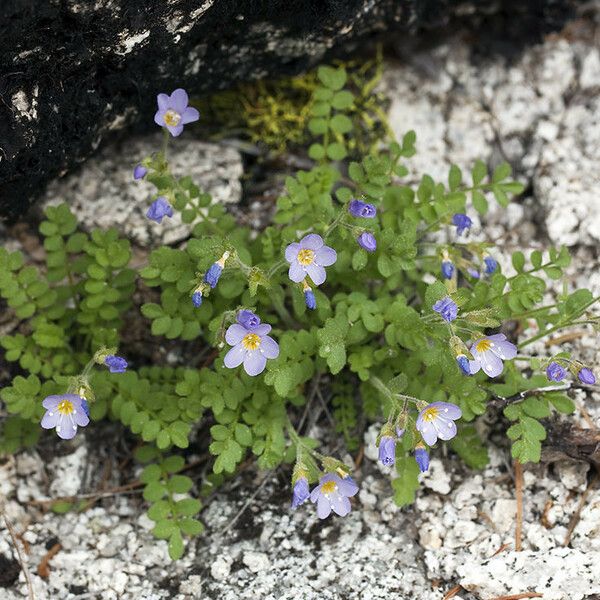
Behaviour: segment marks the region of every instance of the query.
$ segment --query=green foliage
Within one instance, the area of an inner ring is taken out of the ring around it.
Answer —
[[[144,485],[143,497],[150,505],[146,515],[155,523],[152,533],[156,538],[168,540],[168,552],[172,560],[180,559],[184,552],[184,536],[195,536],[201,533],[205,527],[196,517],[202,507],[200,500],[188,496],[180,497],[189,493],[193,486],[193,480],[189,477],[179,474],[185,468],[185,460],[179,455],[163,456],[160,451],[151,446],[143,446],[137,450],[136,456],[139,461],[147,464],[141,473],[140,480]]]
[[[484,214],[493,198],[502,206],[524,190],[504,163],[491,168],[479,161],[466,176],[455,164],[441,182],[426,174],[409,186],[407,162],[417,150],[415,133],[409,130],[400,141],[367,143],[365,117],[379,105],[372,86],[378,75],[352,68],[322,66],[304,91],[308,99],[304,117],[312,144],[307,150],[315,166],[288,176],[269,225],[259,232],[239,223],[188,177],[173,175],[164,150],[143,159],[148,180],[189,226],[189,237],[182,246],[153,248],[138,273],[129,268],[131,248],[114,230],[82,232],[66,205],[48,208],[40,229],[46,253],[43,266],[25,265],[22,254],[0,249],[0,294],[18,321],[13,332],[0,337],[0,346],[14,371],[11,383],[0,391],[9,416],[3,426],[0,449],[8,453],[37,442],[44,397],[69,390],[86,395],[93,421],[107,418],[118,422],[144,443],[136,457],[146,465],[140,476],[156,537],[167,540],[171,558],[182,556],[185,537],[200,534],[200,501],[189,495],[195,482],[182,472],[186,467],[176,449],[198,450],[192,432],[198,425],[212,461],[212,470],[198,486],[200,496],[234,474],[251,457],[264,470],[295,461],[294,477],[305,476],[313,483],[323,471],[348,472],[345,464],[317,452],[318,441],[296,433],[291,423],[325,411],[341,446],[355,452],[367,420],[386,419],[386,432],[405,430],[395,458],[398,477],[391,482],[399,506],[413,502],[420,481],[413,451],[421,439],[414,424],[422,405],[436,401],[455,403],[463,411],[457,434],[448,447],[471,468],[484,468],[489,456],[473,422],[500,401],[508,421],[513,457],[520,462],[539,461],[551,410],[568,415],[574,404],[540,373],[551,359],[576,370],[578,363],[567,354],[517,358],[529,362],[529,371],[517,370],[515,361],[506,361],[501,377],[491,380],[482,372],[467,378],[456,364],[457,355],[473,358],[468,347],[482,336],[497,332],[503,323],[536,321],[540,333],[519,343],[522,348],[553,331],[575,324],[599,323],[589,310],[596,300],[588,290],[564,290],[553,305],[541,306],[549,279],[560,279],[571,258],[565,248],[512,254],[513,273],[484,273],[485,257],[498,251],[481,242],[429,242],[426,234],[451,226],[453,214],[476,210]],[[225,367],[226,332],[240,309],[252,310],[270,327],[281,351],[258,377]],[[307,310],[303,285],[290,282],[284,248],[309,233],[318,233],[337,253],[337,261],[327,269],[327,280],[319,287],[305,283],[315,294],[316,310]],[[129,336],[131,322],[145,323],[159,346],[178,344],[185,367],[148,364]],[[140,367],[116,375],[92,365],[121,344]],[[372,203],[378,210],[375,218],[356,218],[347,209],[353,198]],[[445,296],[457,304],[458,317],[449,324],[432,309]],[[377,252],[369,253],[356,242],[367,231],[377,238]],[[224,268],[217,286],[205,281],[205,273],[215,262]],[[456,272],[450,280],[440,280],[440,261],[452,260]],[[202,306],[192,304],[193,293],[202,293]],[[286,129],[272,129],[273,141]],[[133,306],[134,289],[141,306]]]

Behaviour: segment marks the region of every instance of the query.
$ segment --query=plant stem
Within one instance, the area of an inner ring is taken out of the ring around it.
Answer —
[[[596,320],[586,320],[582,321],[578,321],[570,323],[563,324],[559,324],[532,337],[517,345],[522,348],[556,331],[569,327],[579,325],[592,324],[596,324],[599,322]]]

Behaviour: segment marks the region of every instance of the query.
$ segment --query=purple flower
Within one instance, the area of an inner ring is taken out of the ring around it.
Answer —
[[[385,466],[392,466],[395,462],[395,449],[396,441],[393,437],[389,436],[384,436],[380,438],[379,449],[379,461]]]
[[[332,473],[327,473],[321,478],[317,487],[315,487],[311,493],[310,498],[313,503],[317,503],[317,514],[320,519],[324,519],[328,517],[332,511],[341,516],[345,516],[350,512],[351,508],[350,502],[348,498],[354,496],[358,491],[358,487],[350,476],[342,479],[339,475]]]
[[[292,498],[292,504],[291,506],[294,510],[304,503],[310,496],[309,486],[306,477],[299,477],[296,481],[293,487]]]
[[[241,325],[247,329],[253,329],[257,327],[261,324],[261,319],[255,314],[249,310],[242,310],[238,312],[237,318],[237,322]]]
[[[443,260],[441,264],[441,270],[442,276],[446,279],[451,279],[453,275],[454,271],[454,267],[453,263],[449,260]]]
[[[208,270],[204,276],[204,282],[208,283],[211,288],[215,288],[221,275],[223,268],[215,262],[210,266]]]
[[[306,281],[305,279],[303,285],[303,290],[305,299],[305,303],[308,309],[312,310],[316,310],[316,299],[314,293]]]
[[[551,362],[547,367],[546,372],[548,380],[553,381],[562,381],[566,375],[566,371],[559,363],[555,362]]]
[[[167,200],[164,196],[159,196],[152,204],[145,215],[150,219],[160,224],[164,216],[172,217],[173,213],[173,209]]]
[[[465,355],[461,354],[456,357],[456,360],[459,367],[463,374],[470,376],[472,374],[470,368],[469,360],[468,359]]]
[[[465,214],[458,213],[453,215],[452,222],[457,228],[457,235],[461,236],[464,231],[469,229],[472,225],[472,220]]]
[[[202,304],[203,298],[202,291],[198,289],[198,290],[194,291],[192,295],[192,302],[194,306],[194,307],[199,308]]]
[[[230,255],[229,251],[225,251],[219,260],[212,264],[204,276],[204,282],[208,283],[211,288],[215,288],[218,282],[226,262]]]
[[[349,203],[348,208],[351,215],[358,218],[373,218],[376,216],[377,210],[375,206],[371,204],[360,201],[361,200],[354,199]]]
[[[89,418],[90,414],[89,406],[86,400],[82,398],[81,405],[81,406],[85,413]]]
[[[446,297],[436,302],[433,306],[433,310],[438,313],[445,321],[450,322],[456,319],[458,311],[457,304],[448,297]]]
[[[472,277],[476,279],[480,279],[481,275],[479,271],[477,269],[470,267],[467,268],[467,273]]]
[[[370,232],[366,231],[362,233],[357,237],[357,243],[364,249],[368,252],[375,252],[377,248],[377,241],[374,235]]]
[[[170,96],[163,93],[157,95],[158,110],[155,115],[154,119],[156,124],[162,127],[166,127],[173,137],[175,137],[181,134],[185,125],[198,120],[200,115],[196,109],[188,106],[188,95],[185,90],[178,88]]]
[[[470,368],[471,374],[475,374],[481,369],[490,377],[496,377],[502,373],[503,369],[503,360],[508,360],[514,358],[517,354],[517,350],[516,346],[507,340],[505,334],[494,334],[496,335],[487,336],[478,340],[471,346],[470,350],[474,358],[470,363]]]
[[[104,360],[105,365],[109,367],[109,371],[112,373],[124,373],[128,365],[127,361],[124,358],[113,355],[108,355]]]
[[[308,276],[316,286],[321,285],[326,280],[326,272],[324,267],[329,266],[335,263],[337,259],[336,250],[324,245],[323,239],[317,234],[309,234],[302,239],[299,243],[292,243],[288,245],[285,251],[285,258],[290,264],[288,276],[294,282],[298,283],[304,280]]]
[[[273,359],[279,357],[279,347],[276,341],[267,335],[271,330],[271,326],[267,324],[259,324],[248,328],[241,323],[238,315],[238,323],[232,324],[226,332],[225,339],[229,345],[233,346],[226,355],[224,359],[225,367],[234,368],[243,363],[244,370],[248,375],[253,376],[260,374],[265,368],[267,359]],[[251,314],[255,318],[259,319],[249,311],[243,311]],[[246,317],[246,322],[250,321],[250,317]]]
[[[592,385],[596,383],[596,379],[592,371],[588,368],[584,367],[579,370],[577,374],[580,381],[585,384]]]
[[[89,418],[83,405],[85,401],[82,397],[74,394],[65,394],[61,395],[50,395],[43,400],[42,404],[46,411],[41,421],[41,427],[45,429],[50,429],[55,428],[59,437],[63,439],[71,439],[75,436],[78,426],[85,427],[89,422]]]
[[[133,177],[134,175],[134,180],[138,180],[144,178],[148,171],[147,168],[140,164],[139,164],[134,168]]]
[[[492,257],[488,255],[484,257],[485,269],[485,273],[487,274],[491,274],[495,272],[498,266],[498,264],[496,260]]]
[[[414,456],[417,463],[421,472],[423,473],[427,471],[429,467],[429,455],[426,449],[423,445],[417,445],[414,452]]]
[[[451,439],[457,434],[457,429],[454,420],[459,419],[462,415],[461,409],[457,406],[453,404],[444,402],[435,402],[430,404],[419,413],[415,425],[426,443],[431,446],[436,442],[438,438],[446,441]]]

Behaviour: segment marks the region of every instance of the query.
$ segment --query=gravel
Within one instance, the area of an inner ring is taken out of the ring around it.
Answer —
[[[318,521],[310,505],[291,512],[287,469],[260,475],[251,468],[216,493],[201,515],[208,528],[203,536],[187,545],[186,556],[175,564],[168,559],[166,542],[153,540],[139,494],[117,495],[80,512],[55,515],[27,501],[97,490],[89,469],[99,470],[102,441],[61,445],[60,454],[50,458],[31,452],[8,458],[0,466],[0,492],[3,512],[29,547],[24,554],[37,598],[124,600],[161,599],[368,600],[398,598],[441,599],[453,586],[461,585],[455,600],[489,600],[501,595],[537,592],[546,600],[590,600],[600,594],[600,490],[590,489],[567,547],[563,545],[590,478],[588,463],[564,462],[524,467],[523,552],[514,551],[516,502],[507,442],[493,436],[485,420],[478,425],[490,444],[490,464],[480,473],[466,469],[453,454],[435,453],[414,505],[400,510],[391,501],[390,471],[377,463],[374,426],[366,431],[364,461],[355,474],[361,488],[349,517]],[[388,63],[382,86],[391,96],[390,123],[399,133],[414,127],[418,135],[418,153],[411,165],[413,175],[424,171],[444,180],[451,161],[466,169],[479,157],[493,165],[507,157],[527,186],[526,195],[506,211],[495,209],[474,226],[473,239],[493,239],[505,255],[518,248],[526,252],[552,244],[570,245],[575,258],[565,277],[570,287],[587,286],[599,295],[598,246],[600,239],[600,104],[600,56],[591,36],[579,38],[570,30],[526,50],[514,60],[476,57],[458,36],[401,64]],[[76,176],[53,184],[48,199],[70,198],[87,225],[115,223],[142,244],[157,242],[157,230],[148,227],[142,215],[150,199],[145,184],[132,183],[130,173],[134,161],[156,145],[156,139],[138,139],[119,149],[105,149]],[[207,177],[205,186],[222,201],[236,201],[240,194],[241,161],[232,150],[182,139],[180,168],[192,165]],[[9,600],[27,597],[27,585],[22,570],[15,581],[14,548],[6,529],[0,529],[1,597]],[[574,420],[580,427],[600,426],[600,393],[577,390],[571,393],[578,407]],[[586,330],[583,336],[565,345],[596,369],[600,368],[597,334]],[[49,562],[49,577],[40,576],[37,569],[49,549],[58,542],[62,547]],[[169,240],[179,239],[178,224],[172,224]],[[546,351],[542,343],[532,345],[531,352]],[[508,271],[509,261],[499,256]]]

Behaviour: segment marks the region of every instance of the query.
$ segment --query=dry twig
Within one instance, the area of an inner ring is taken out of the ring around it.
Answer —
[[[28,589],[29,600],[35,600],[35,599],[31,577],[27,564],[22,556],[17,537],[11,523],[5,515],[3,515],[5,524],[16,550],[17,558],[25,577]]]
[[[52,546],[44,556],[38,566],[37,572],[40,577],[47,579],[50,575],[49,563],[52,558],[60,551],[62,547],[60,543],[57,543]]]
[[[515,532],[515,550],[519,552],[522,548],[522,530],[523,508],[523,471],[521,463],[518,461],[514,461],[515,485],[515,489],[517,506]]]

